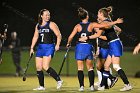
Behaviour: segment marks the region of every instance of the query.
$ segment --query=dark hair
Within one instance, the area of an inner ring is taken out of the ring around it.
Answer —
[[[42,20],[41,16],[42,16],[45,10],[46,11],[50,11],[46,9],[42,9],[41,11],[40,9],[40,12],[38,16],[38,22],[41,26]]]
[[[112,6],[108,6],[110,7],[104,8],[99,9],[99,12],[103,13],[103,16],[107,18],[111,18],[112,14],[113,7]]]
[[[79,8],[78,9],[78,15],[81,20],[85,19],[88,15],[88,12],[84,9],[81,7]]]

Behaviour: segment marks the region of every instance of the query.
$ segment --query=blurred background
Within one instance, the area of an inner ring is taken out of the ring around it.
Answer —
[[[65,48],[65,44],[66,46],[67,39],[74,27],[80,20],[78,19],[77,12],[77,6],[80,6],[84,8],[90,12],[90,21],[96,21],[96,16],[99,9],[103,7],[113,6],[113,20],[115,20],[119,17],[125,18],[124,19],[124,23],[119,25],[118,26],[122,28],[123,32],[119,35],[123,43],[125,52],[124,55],[121,60],[122,60],[122,66],[124,66],[124,69],[127,70],[127,75],[134,76],[136,72],[140,71],[139,67],[140,63],[140,55],[133,56],[132,51],[135,45],[135,42],[139,40],[140,36],[140,30],[139,32],[140,23],[139,25],[140,19],[140,0],[0,0],[0,32],[3,33],[4,29],[4,24],[8,24],[7,40],[5,41],[2,58],[3,58],[3,62],[0,66],[0,75],[14,75],[15,71],[15,68],[12,62],[11,51],[8,47],[8,39],[13,31],[17,32],[17,35],[20,39],[21,43],[20,45],[22,50],[21,53],[21,65],[24,69],[26,67],[26,63],[29,57],[29,47],[30,47],[34,31],[35,25],[37,24],[38,14],[40,10],[45,8],[49,10],[51,14],[51,20],[55,22],[59,27],[60,30],[63,37],[61,45],[62,46],[60,51],[56,53],[56,54],[53,60],[52,64],[56,69],[58,71],[64,55],[66,49]],[[74,58],[74,53],[73,48],[72,48],[69,54],[69,56],[66,63],[65,64],[62,74],[67,75],[76,75],[76,64]],[[33,74],[37,73],[35,71],[34,58],[31,60],[31,64],[28,73]],[[72,46],[76,45],[75,44],[75,38],[73,42],[72,41]],[[134,68],[136,69],[131,69]]]

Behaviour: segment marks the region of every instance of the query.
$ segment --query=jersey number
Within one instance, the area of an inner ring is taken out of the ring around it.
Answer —
[[[44,38],[44,34],[40,34],[41,38],[41,42],[43,42]]]
[[[82,37],[86,37],[86,33],[82,33],[81,36]]]

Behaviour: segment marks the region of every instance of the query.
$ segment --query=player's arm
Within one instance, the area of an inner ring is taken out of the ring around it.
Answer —
[[[55,48],[56,51],[60,49],[59,48],[61,41],[62,37],[59,29],[57,25],[53,22],[51,22],[50,25],[50,27],[54,32],[57,38],[57,40]]]
[[[74,36],[75,36],[78,31],[78,25],[76,25],[73,30],[72,32],[68,38],[67,45],[66,44],[67,47],[70,46]]]
[[[96,31],[95,29],[96,33],[90,36],[84,37],[79,38],[79,41],[85,41],[89,39],[94,39],[99,37],[100,36],[101,36],[103,30],[99,30],[99,28],[96,28]],[[98,30],[97,31],[97,29],[98,29]]]
[[[31,47],[30,52],[30,56],[33,52],[34,54],[34,50],[33,50],[36,43],[38,39],[39,34],[38,33],[37,27],[36,25],[34,35],[32,39],[32,43],[30,49]]]
[[[99,36],[100,39],[107,40],[107,37],[105,36]]]
[[[93,28],[109,28],[114,25],[117,24],[123,23],[123,19],[119,18],[115,21],[109,22],[103,22],[99,24],[100,23],[94,23],[96,22],[92,23]]]
[[[122,32],[122,29],[116,25],[112,26],[114,27],[114,29],[118,35]]]

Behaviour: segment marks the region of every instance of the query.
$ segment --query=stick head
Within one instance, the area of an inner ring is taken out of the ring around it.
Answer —
[[[26,77],[24,75],[23,77],[23,81],[26,81]]]

